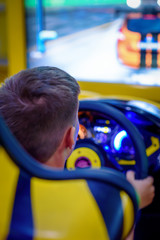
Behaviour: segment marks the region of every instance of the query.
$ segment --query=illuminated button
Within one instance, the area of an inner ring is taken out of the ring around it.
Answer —
[[[123,130],[117,134],[114,140],[114,147],[118,152],[120,149],[122,144],[122,140],[127,137],[127,132],[124,130]]]

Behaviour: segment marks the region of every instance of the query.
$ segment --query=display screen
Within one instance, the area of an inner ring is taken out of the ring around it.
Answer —
[[[160,70],[160,31],[159,26],[160,18],[159,7],[158,5],[150,7],[146,11],[146,6],[141,5],[137,8],[127,5],[126,1],[120,0],[112,0],[108,1],[100,0],[44,0],[46,1],[39,0],[35,1],[29,0],[25,0],[26,24],[27,48],[27,68],[45,65],[57,67],[66,71],[79,81],[100,82],[132,84],[150,86],[160,86],[160,80],[159,76]],[[142,30],[140,26],[144,26]]]

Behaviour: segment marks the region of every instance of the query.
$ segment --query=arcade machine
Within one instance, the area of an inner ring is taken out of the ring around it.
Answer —
[[[62,1],[58,2],[48,1],[22,1],[18,0],[13,3],[8,0],[7,5],[9,49],[8,56],[8,75],[11,75],[22,69],[45,65],[50,65],[58,67],[66,71],[78,80],[81,88],[79,114],[80,127],[76,146],[65,167],[71,172],[76,169],[80,170],[89,169],[99,169],[107,167],[115,169],[123,174],[129,169],[135,170],[138,178],[143,178],[148,174],[153,175],[155,180],[156,196],[151,206],[141,211],[137,219],[135,239],[156,239],[160,234],[158,223],[160,219],[160,194],[159,190],[160,176],[160,80],[160,52],[159,48],[160,40],[160,8],[157,3],[150,1],[151,5],[148,9],[144,2],[138,1],[125,1],[121,0],[109,1],[84,1]],[[22,49],[21,53],[14,54],[18,46]],[[138,131],[140,137],[133,136]],[[130,122],[133,126],[128,126],[126,122]],[[140,144],[143,150],[143,143],[146,151],[141,150]],[[16,22],[14,29],[10,27]]]

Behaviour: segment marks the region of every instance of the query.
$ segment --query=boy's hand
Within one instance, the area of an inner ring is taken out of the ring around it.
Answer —
[[[147,178],[139,180],[137,179],[135,179],[135,172],[130,170],[130,171],[127,172],[126,176],[128,181],[132,184],[139,195],[140,197],[140,205],[139,207],[140,209],[145,207],[152,203],[153,199],[155,195],[155,188],[153,184],[154,180],[153,177],[149,176]]]

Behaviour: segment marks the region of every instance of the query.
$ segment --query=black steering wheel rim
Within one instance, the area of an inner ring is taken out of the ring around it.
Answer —
[[[94,100],[81,100],[80,103],[79,107],[79,111],[93,111],[101,113],[106,115],[110,117],[114,120],[126,130],[132,141],[135,151],[135,159],[136,163],[135,170],[136,178],[138,179],[142,179],[148,176],[148,159],[146,155],[146,150],[144,142],[142,137],[140,133],[136,127],[128,120],[122,112],[111,106],[103,103],[97,102]]]

